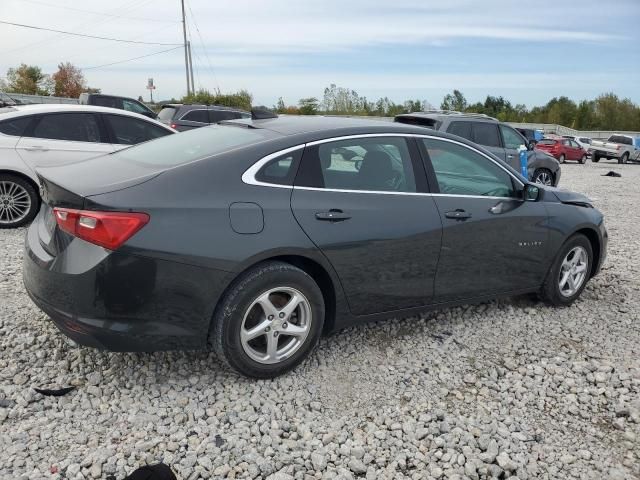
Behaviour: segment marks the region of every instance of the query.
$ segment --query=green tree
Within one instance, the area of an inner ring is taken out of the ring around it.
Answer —
[[[194,93],[182,98],[181,103],[186,103],[210,105],[218,105],[237,108],[250,111],[252,106],[252,96],[247,90],[241,90],[233,94],[212,93],[205,89],[200,89]]]
[[[448,94],[444,97],[440,108],[443,110],[450,110],[464,112],[468,106],[467,101],[464,95],[458,90],[453,90],[453,94]]]
[[[50,76],[43,73],[39,67],[35,66],[30,66],[23,63],[18,68],[9,68],[7,72],[7,92],[37,95],[50,95],[52,88],[52,84]]]
[[[319,105],[318,99],[315,97],[310,97],[306,98],[300,99],[298,103],[299,107],[299,113],[303,115],[314,115],[318,113],[318,109]]]

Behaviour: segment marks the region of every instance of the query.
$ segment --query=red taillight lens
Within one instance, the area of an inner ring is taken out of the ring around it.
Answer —
[[[53,212],[58,226],[65,232],[89,242],[111,250],[117,249],[148,223],[150,217],[147,213],[127,212],[107,212],[80,210],[61,208],[54,208]]]

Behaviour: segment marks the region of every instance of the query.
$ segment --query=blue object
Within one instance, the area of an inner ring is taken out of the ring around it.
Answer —
[[[544,137],[544,133],[540,130],[534,130],[534,137],[535,141],[539,141],[543,139]]]
[[[521,149],[519,153],[520,161],[521,172],[522,176],[528,179],[528,151],[525,149]]]

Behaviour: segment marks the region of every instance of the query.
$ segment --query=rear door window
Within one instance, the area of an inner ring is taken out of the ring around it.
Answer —
[[[113,115],[109,114],[103,116],[110,127],[114,137],[113,142],[117,144],[133,145],[144,142],[170,134],[170,132],[158,126],[140,119],[128,117],[124,115]]]
[[[24,116],[0,122],[0,133],[7,135],[14,136],[22,136],[25,130],[33,118],[33,116]]]
[[[351,190],[397,192],[416,192],[416,178],[410,153],[405,139],[397,137],[376,137],[372,138],[358,138],[325,143],[309,147],[305,151],[302,166],[296,180],[296,185],[337,190]]]
[[[497,124],[484,122],[473,122],[473,140],[474,142],[484,146],[495,147],[502,147],[498,130]]]
[[[46,139],[97,143],[101,142],[101,136],[96,115],[91,113],[61,113],[59,114],[47,114],[43,115],[33,131],[33,137]]]
[[[196,122],[205,124],[209,124],[209,120],[207,110],[198,109],[200,110],[192,110],[186,113],[180,120]]]
[[[469,140],[473,141],[472,133],[471,122],[458,121],[454,121],[448,126],[447,132],[461,137]]]

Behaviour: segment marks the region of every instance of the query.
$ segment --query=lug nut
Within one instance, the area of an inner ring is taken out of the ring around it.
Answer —
[[[280,318],[284,318],[285,317],[285,313],[284,312],[280,312],[279,315]]]
[[[265,332],[269,332],[271,329],[271,327],[266,327],[265,330]]]
[[[274,331],[274,337],[276,337],[280,334],[279,333],[278,331]]]
[[[269,315],[268,318],[268,320],[272,320],[274,319],[274,315]]]
[[[284,329],[286,329],[288,325],[287,322],[283,322],[282,327]]]

